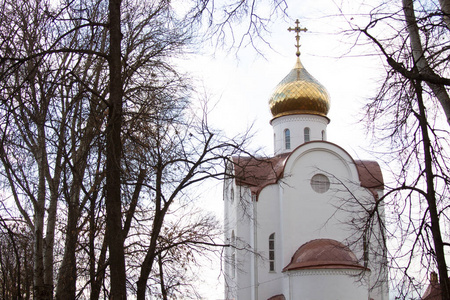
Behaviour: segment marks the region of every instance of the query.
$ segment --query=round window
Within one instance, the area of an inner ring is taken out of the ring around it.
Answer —
[[[324,193],[328,191],[330,187],[330,182],[327,176],[326,176],[322,174],[315,174],[311,179],[311,186],[314,191],[318,193]]]

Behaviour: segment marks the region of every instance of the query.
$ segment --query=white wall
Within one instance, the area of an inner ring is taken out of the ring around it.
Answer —
[[[360,273],[356,270],[338,270],[328,269],[326,270],[303,270],[292,272],[289,280],[290,294],[285,296],[287,300],[294,300],[298,299],[305,300],[364,300],[368,299],[368,292],[367,285],[362,281],[358,280]]]
[[[290,152],[300,145],[305,143],[304,136],[304,128],[310,128],[310,141],[317,140],[322,140],[322,131],[325,131],[325,141],[326,139],[326,130],[329,120],[324,117],[316,115],[289,115],[276,118],[271,121],[271,125],[273,126],[274,136],[274,151],[275,155],[283,153]],[[285,144],[284,133],[285,129],[290,129],[290,148],[286,150]]]
[[[242,300],[256,299],[255,286],[258,286],[257,298],[264,300],[277,294],[284,294],[288,300],[290,293],[302,291],[302,299],[368,299],[368,286],[361,287],[352,276],[318,270],[319,273],[294,271],[298,276],[288,278],[288,272],[282,273],[282,269],[289,263],[296,250],[305,243],[318,238],[330,238],[344,243],[354,232],[354,228],[349,225],[349,221],[357,214],[358,206],[355,197],[360,201],[374,201],[373,194],[360,186],[358,173],[351,157],[341,148],[328,142],[316,141],[301,146],[292,153],[286,161],[284,176],[278,183],[267,186],[261,190],[257,202],[252,202],[250,189],[233,185],[235,195],[232,203],[225,192],[225,233],[229,235],[234,230],[239,247],[250,246],[260,255],[255,259],[255,255],[246,250],[236,250],[237,270],[234,285],[229,295]],[[324,193],[316,193],[311,186],[311,177],[318,173],[326,175],[330,181],[330,189]],[[268,240],[271,233],[275,233],[275,272],[269,272],[268,253]],[[362,258],[362,240],[350,247],[358,258]],[[376,300],[384,300],[388,290],[383,291],[379,289],[369,295]],[[375,260],[370,266],[373,277],[377,277],[379,261]],[[352,290],[350,298],[335,292],[341,290]],[[335,297],[329,298],[325,286],[329,287]],[[258,273],[254,273],[255,262],[258,267]],[[252,217],[257,212],[256,224]],[[300,299],[296,296],[290,300]],[[294,291],[292,284],[295,279]],[[228,273],[230,268],[224,268]],[[307,292],[309,286],[311,294]],[[374,279],[368,281],[373,283]]]
[[[267,299],[272,296],[283,293],[282,282],[284,275],[281,271],[285,265],[283,266],[281,234],[280,221],[279,189],[278,184],[268,186],[261,191],[257,204],[258,218],[257,226],[258,234],[258,252],[261,256],[258,260],[258,272],[259,290],[258,299]],[[269,236],[273,233],[275,233],[275,271],[269,271]]]
[[[352,163],[351,158],[340,148],[332,144],[324,142],[314,142],[302,146],[292,153],[285,165],[284,179],[280,182],[284,190],[282,202],[284,213],[281,220],[284,228],[284,265],[288,264],[292,256],[299,247],[310,240],[321,238],[328,238],[343,242],[351,234],[346,226],[347,212],[338,209],[343,203],[351,197],[346,191],[347,187],[353,190],[359,185],[356,167]],[[311,186],[311,177],[316,174],[322,174],[328,177],[330,181],[330,189],[326,192],[321,194],[314,191]]]

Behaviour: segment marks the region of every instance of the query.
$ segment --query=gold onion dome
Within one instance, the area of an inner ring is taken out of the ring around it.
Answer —
[[[330,102],[329,95],[325,87],[316,80],[303,66],[298,56],[295,67],[290,72],[277,86],[269,101],[269,106],[274,119],[282,116],[298,114],[309,114],[318,115],[326,117],[330,107]]]

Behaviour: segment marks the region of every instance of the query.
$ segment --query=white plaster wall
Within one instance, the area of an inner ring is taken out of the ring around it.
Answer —
[[[266,187],[260,192],[257,203],[258,219],[257,225],[258,235],[258,253],[262,256],[258,261],[258,284],[259,288],[258,299],[267,299],[283,292],[282,283],[283,273],[281,272],[284,267],[281,252],[282,254],[281,232],[279,219],[280,213],[278,185],[274,184]],[[275,233],[275,271],[269,271],[269,236],[273,233]]]
[[[388,272],[387,267],[387,259],[386,254],[380,244],[383,240],[383,236],[382,227],[386,224],[379,224],[378,219],[375,219],[373,226],[374,230],[373,230],[369,246],[369,268],[372,270],[369,284],[372,288],[369,293],[371,298],[375,300],[389,300]],[[378,206],[378,212],[382,221],[385,217],[384,203],[380,203]],[[384,196],[383,190],[377,190],[378,199]]]
[[[286,291],[285,296],[287,300],[296,300],[298,299],[305,300],[364,300],[368,299],[368,289],[364,281],[358,280],[360,272],[356,270],[343,270],[323,269],[321,270],[302,270],[290,272],[289,277],[289,292]]]
[[[258,267],[257,277],[254,273],[255,256],[247,250],[236,250],[237,272],[232,282],[229,297],[244,300],[256,299],[255,285],[258,286],[258,299],[267,299],[274,295],[283,293],[287,299],[290,291],[290,278],[282,270],[290,261],[292,256],[299,247],[310,240],[321,238],[329,238],[344,242],[353,232],[346,222],[354,216],[353,212],[339,209],[346,201],[351,203],[354,196],[361,200],[373,201],[373,195],[367,190],[360,187],[357,171],[350,156],[342,148],[328,142],[316,141],[301,146],[290,155],[286,163],[284,177],[276,184],[266,186],[260,193],[254,208],[249,188],[236,186],[233,180],[234,202],[229,197],[224,191],[225,207],[225,232],[228,237],[234,228],[239,247],[252,246],[262,256],[256,260]],[[349,286],[353,289],[358,286],[348,280],[331,276],[322,278],[316,274],[306,276],[296,276],[302,282],[297,282],[298,286],[311,286],[315,281],[332,286],[336,283]],[[310,182],[311,177],[318,173],[328,176],[332,184],[329,191],[323,194],[316,193],[311,187]],[[275,272],[269,272],[268,255],[268,237],[275,231]],[[376,300],[387,300],[387,288],[373,290],[370,295]],[[364,289],[366,298],[328,298],[325,294],[303,299],[367,299],[367,285]],[[373,270],[371,282],[377,277],[379,258],[370,263],[369,267]],[[362,247],[357,245],[350,248],[358,257],[362,257]],[[252,218],[256,209],[258,222],[254,223]],[[231,268],[225,268],[225,273],[230,272]],[[257,229],[256,240],[253,229]],[[353,196],[346,190],[351,189]],[[224,251],[229,254],[230,248]],[[296,297],[291,299],[301,299]]]
[[[232,243],[232,232],[234,231],[236,249],[226,246],[225,253],[224,277],[225,283],[225,299],[251,299],[251,255],[251,235],[252,229],[251,225],[252,215],[252,211],[251,194],[249,188],[235,185],[235,179],[227,179],[224,183],[224,238],[227,243]],[[233,251],[235,254],[234,269],[232,262],[232,255]]]
[[[234,195],[232,197],[233,192],[235,195],[236,187],[233,179],[225,179],[224,182],[223,198],[224,202],[224,239],[225,243],[231,243],[231,238],[232,232],[236,227],[236,213],[237,209],[235,205],[234,201],[231,200]],[[225,295],[225,299],[234,299],[236,296],[236,284],[232,266],[231,261],[233,249],[231,247],[227,247],[223,250],[225,255],[223,269],[224,267]]]
[[[322,140],[322,131],[325,131],[325,138],[326,136],[326,129],[330,119],[316,115],[289,115],[274,119],[270,122],[273,127],[274,135],[274,151],[275,155],[283,153],[290,152],[300,145],[304,143],[304,128],[306,127],[310,128],[310,141],[317,140]],[[285,129],[290,129],[290,137],[291,145],[290,149],[285,149],[284,134]]]
[[[253,270],[252,266],[253,260],[252,245],[253,233],[252,229],[253,217],[253,209],[250,189],[245,187],[238,186],[236,189],[237,194],[234,201],[236,209],[235,216],[236,214],[236,245],[239,249],[236,250],[236,275],[237,299],[252,299],[253,287],[252,283],[253,277]]]
[[[356,168],[347,153],[335,145],[324,142],[316,142],[306,144],[299,148],[288,158],[282,183],[284,191],[282,197],[283,214],[282,219],[284,230],[284,265],[288,264],[292,256],[299,247],[310,240],[321,238],[328,238],[343,241],[349,237],[351,233],[345,223],[348,219],[348,213],[338,209],[344,202],[352,197],[345,189],[349,188],[357,193],[356,188],[359,184]],[[315,192],[310,185],[311,176],[319,173],[326,175],[331,183],[330,189],[322,194]]]

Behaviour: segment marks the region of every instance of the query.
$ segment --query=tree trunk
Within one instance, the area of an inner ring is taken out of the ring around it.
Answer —
[[[440,5],[442,13],[443,13],[443,19],[448,29],[450,29],[450,0],[439,0]]]
[[[450,300],[450,289],[447,268],[445,259],[444,246],[442,239],[439,221],[439,214],[437,209],[437,205],[434,182],[434,174],[432,166],[431,144],[428,132],[428,127],[422,95],[422,91],[421,82],[413,82],[417,97],[420,112],[418,117],[421,129],[423,139],[422,139],[424,151],[425,172],[426,176],[427,190],[426,196],[431,222],[431,228],[438,271],[440,279],[441,297],[442,300]]]
[[[42,124],[38,124],[38,131],[36,156],[38,163],[39,183],[37,199],[37,202],[34,208],[35,212],[34,217],[35,230],[34,235],[34,259],[33,263],[34,267],[34,295],[35,299],[45,300],[53,298],[53,285],[49,285],[45,283],[44,254],[44,227],[45,207],[46,193],[45,170],[45,135],[42,121]]]
[[[58,161],[55,166],[55,174],[53,180],[48,173],[47,179],[50,187],[50,202],[48,210],[45,240],[43,252],[44,274],[44,283],[46,287],[51,287],[51,293],[53,298],[54,270],[54,255],[55,233],[56,220],[57,208],[57,203],[59,196],[60,172],[60,161],[56,160]],[[46,168],[48,165],[46,159]]]
[[[106,196],[105,200],[106,208],[106,214],[107,238],[109,250],[109,255],[111,279],[111,299],[116,300],[126,299],[126,280],[124,250],[123,244],[121,200],[121,164],[122,150],[121,139],[123,90],[122,81],[121,54],[121,41],[122,37],[121,28],[121,0],[109,0],[109,7],[110,46],[109,63],[109,86],[110,94],[108,119],[106,129]]]
[[[410,43],[411,49],[415,64],[419,72],[420,73],[437,76],[429,65],[425,57],[425,53],[422,46],[418,27],[414,11],[413,0],[402,0],[404,13],[408,31],[410,39]],[[445,86],[426,82],[440,103],[446,116],[448,124],[450,124],[450,98],[446,90]],[[449,1],[445,0],[447,2]]]
[[[137,300],[145,300],[145,295],[147,287],[147,281],[155,260],[156,256],[157,238],[159,237],[161,230],[165,214],[167,210],[167,206],[162,206],[162,174],[163,170],[161,157],[158,157],[158,163],[156,169],[156,186],[155,207],[154,218],[152,226],[152,232],[149,246],[144,260],[141,265],[141,269],[139,278],[137,284]]]
[[[96,300],[100,299],[100,293],[102,284],[104,280],[105,274],[105,270],[107,266],[106,261],[106,255],[107,251],[106,242],[104,239],[99,257],[97,265],[97,271],[94,282],[91,283],[92,288],[91,291],[90,300]],[[109,232],[105,231],[105,236],[107,236]]]
[[[76,201],[78,195],[71,197],[76,199],[70,199],[68,205],[68,218],[65,237],[65,244],[64,255],[58,275],[58,281],[56,291],[56,299],[75,299],[76,293],[76,251],[78,239],[78,234],[77,225],[79,212],[78,205],[78,201]]]
[[[90,198],[89,217],[89,275],[91,290],[91,300],[93,300],[96,298],[93,298],[97,288],[96,283],[96,271],[95,264],[96,260],[95,249],[95,233],[97,229],[96,222],[96,214],[95,216],[96,209],[96,205],[98,193],[96,189],[93,194]]]
[[[167,300],[167,293],[164,281],[164,270],[163,266],[162,257],[160,253],[158,255],[158,260],[159,272],[160,282],[161,292],[163,300]]]
[[[96,232],[101,230],[101,228],[97,228],[96,210],[98,203],[98,185],[94,190],[94,191],[90,198],[89,225],[89,263],[90,281],[91,289],[90,300],[98,300],[100,296],[100,292],[102,283],[104,279],[106,266],[106,262],[107,244],[106,237],[108,234],[105,229],[104,235],[105,239],[103,241],[99,257],[97,263],[97,271],[95,266],[96,262],[96,249],[95,244]],[[97,161],[97,173],[99,173],[101,163],[102,163],[101,157],[103,152],[99,149]]]
[[[45,240],[43,252],[44,274],[44,285],[52,287],[52,293],[53,293],[54,271],[53,273],[54,263],[54,254],[55,232],[56,220],[57,204],[59,191],[58,187],[57,189],[50,192],[50,204],[48,209]]]

